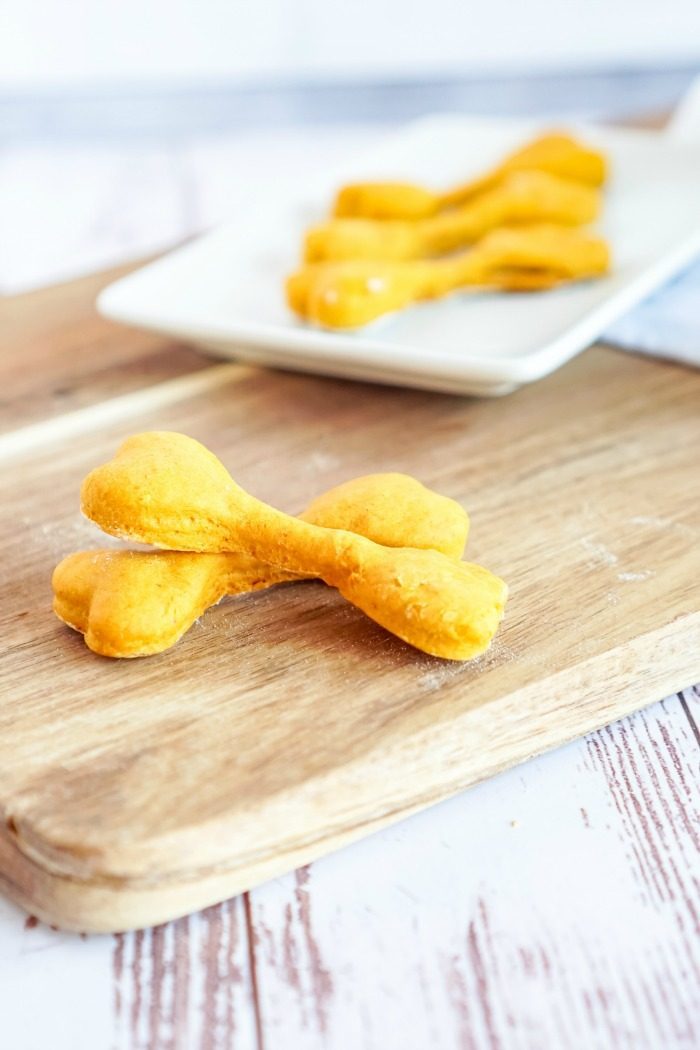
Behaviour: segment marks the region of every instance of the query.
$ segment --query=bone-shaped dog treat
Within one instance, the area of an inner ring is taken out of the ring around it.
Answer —
[[[489,231],[498,227],[526,223],[549,223],[575,226],[594,221],[600,209],[600,192],[593,187],[562,179],[542,171],[512,173],[494,188],[478,196],[465,206],[418,221],[385,221],[353,218],[332,220],[309,230],[305,238],[304,258],[309,263],[331,260],[360,259],[404,260],[447,253],[477,241]]]
[[[327,328],[358,328],[386,314],[403,308],[417,301],[442,297],[456,290],[468,288],[493,288],[513,291],[544,290],[565,282],[590,278],[605,273],[609,267],[609,249],[602,239],[561,227],[539,226],[494,230],[468,252],[442,259],[401,262],[359,260],[308,265],[288,278],[286,289],[289,308],[306,319]]]
[[[92,550],[71,554],[58,565],[53,574],[54,610],[60,619],[85,635],[86,644],[94,651],[109,657],[137,657],[161,652],[175,643],[204,611],[224,597],[269,587],[276,583],[298,579],[297,575],[260,562],[246,553],[200,554],[171,551]],[[467,541],[469,518],[463,508],[453,500],[430,491],[413,478],[400,474],[381,474],[357,478],[331,489],[313,502],[301,516],[303,520],[326,527],[345,528],[388,546],[411,547],[440,550],[450,558],[460,559]]]
[[[601,153],[583,145],[567,134],[551,133],[538,138],[515,152],[492,170],[445,193],[435,193],[423,187],[401,182],[367,182],[347,185],[338,192],[333,213],[338,217],[360,217],[376,219],[398,219],[415,220],[429,217],[446,208],[461,206],[479,194],[491,189],[513,171],[541,171],[590,186],[601,186],[606,176],[606,162]]]
[[[387,630],[429,654],[456,660],[469,659],[486,650],[502,618],[507,592],[505,583],[480,566],[456,562],[436,551],[381,546],[351,532],[320,527],[282,513],[248,495],[233,480],[217,458],[197,442],[181,434],[145,433],[126,440],[113,460],[89,474],[82,487],[82,511],[108,533],[170,549],[222,552],[242,549],[251,556],[294,573],[321,578]]]

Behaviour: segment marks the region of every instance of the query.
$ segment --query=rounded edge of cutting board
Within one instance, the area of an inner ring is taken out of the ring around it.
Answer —
[[[276,850],[232,858],[207,870],[193,866],[190,875],[163,872],[133,879],[107,875],[82,878],[49,867],[22,850],[21,837],[12,820],[0,823],[0,890],[31,914],[59,928],[81,932],[114,933],[157,925],[222,901],[323,856],[413,814],[511,766],[618,719],[659,698],[685,688],[700,676],[700,611],[644,635],[625,646],[614,648],[580,664],[574,671],[560,672],[516,691],[508,697],[513,725],[524,730],[501,747],[494,747],[488,761],[467,771],[456,769],[454,779],[438,778],[400,806],[377,810],[377,797],[365,801],[364,813],[342,826],[327,813],[325,825],[319,822],[314,839],[281,842]],[[454,731],[462,739],[471,740],[483,711],[467,712]],[[542,708],[540,731],[534,734],[518,718],[516,713],[535,704]],[[668,650],[678,661],[672,670],[661,667],[660,650]],[[552,715],[567,711],[567,728],[563,734]],[[108,868],[118,860],[118,852],[109,859]],[[426,740],[413,742],[420,752]],[[613,685],[613,671],[618,672],[618,685]],[[33,856],[42,842],[34,841]],[[387,777],[397,770],[386,769]]]
[[[154,879],[151,884],[103,879],[81,880],[50,871],[23,853],[12,836],[6,831],[0,835],[0,891],[30,914],[54,927],[80,933],[117,933],[159,925],[238,895],[257,885],[309,863],[330,852],[327,837],[296,849],[270,855],[238,869],[199,874],[193,880],[169,881]],[[341,848],[396,821],[396,814],[390,813],[377,819],[334,835],[332,849]],[[401,812],[402,818],[424,808],[426,803],[422,802]]]

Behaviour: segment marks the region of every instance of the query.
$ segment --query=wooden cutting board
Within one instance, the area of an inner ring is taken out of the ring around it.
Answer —
[[[700,679],[700,373],[604,349],[593,349],[550,378],[502,400],[474,400],[211,363],[188,349],[97,320],[91,304],[102,279],[93,279],[0,305],[0,327],[9,333],[0,352],[4,432],[0,439],[2,562],[0,745],[0,887],[46,921],[81,930],[116,930],[155,923],[214,902],[310,860],[512,765]],[[130,433],[151,428],[179,429],[210,445],[249,492],[293,512],[342,479],[369,472],[400,469],[464,503],[473,518],[468,555],[504,577],[512,587],[507,619],[489,654],[469,664],[446,663],[418,653],[381,630],[320,583],[305,583],[224,602],[206,615],[174,650],[146,660],[110,661],[96,656],[51,614],[50,574],[55,562],[72,550],[111,544],[78,514],[79,481]]]

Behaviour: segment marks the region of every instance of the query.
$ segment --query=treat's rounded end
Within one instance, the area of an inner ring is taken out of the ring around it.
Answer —
[[[92,471],[84,480],[81,490],[81,506],[84,514],[108,534],[169,548],[191,550],[213,549],[210,540],[218,537],[230,515],[230,499],[235,487],[230,476],[217,457],[197,441],[183,434],[171,432],[147,432],[129,437],[120,447],[114,459]]]
[[[431,491],[415,478],[398,472],[362,476],[343,483],[317,497],[300,516],[305,521],[328,528],[340,529],[362,535],[384,546],[437,550],[453,559],[461,559],[468,537],[469,515],[457,501]]]
[[[364,551],[361,565],[338,584],[340,592],[382,626],[423,652],[446,659],[462,661],[473,659],[487,650],[503,617],[508,591],[505,582],[483,567],[475,564],[455,562],[435,552],[403,549],[384,553]]]
[[[424,188],[409,183],[391,182],[371,182],[346,185],[339,192],[334,203],[334,215],[339,218],[344,217],[360,217],[383,220],[390,219],[403,219],[413,221],[431,216],[438,210],[439,201],[435,194]]]

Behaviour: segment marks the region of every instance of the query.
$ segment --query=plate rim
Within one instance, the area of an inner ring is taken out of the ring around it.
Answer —
[[[696,227],[691,223],[688,235],[586,314],[534,350],[519,357],[505,356],[490,360],[456,356],[437,349],[430,353],[377,337],[372,324],[356,333],[340,333],[299,323],[292,326],[257,322],[203,320],[200,312],[165,313],[128,304],[133,287],[155,272],[181,266],[189,255],[205,252],[210,242],[224,238],[236,224],[232,219],[151,261],[106,286],[96,298],[97,312],[106,318],[188,341],[213,353],[212,344],[231,343],[230,350],[219,346],[219,356],[246,359],[246,350],[271,351],[274,356],[284,355],[284,367],[323,374],[324,359],[333,367],[352,362],[354,374],[363,365],[367,382],[373,380],[373,371],[391,370],[400,383],[402,370],[414,381],[422,376],[441,382],[520,385],[540,380],[590,346],[608,326],[690,262],[700,251],[700,215]],[[559,122],[532,118],[487,117],[437,112],[403,125],[351,166],[357,168],[410,135],[436,126],[496,128],[513,132],[555,127]],[[573,120],[559,123],[583,137],[622,139],[663,146],[666,153],[700,157],[700,144],[676,140],[656,130],[621,127]],[[323,180],[347,178],[348,163],[343,172],[324,173]],[[289,199],[293,199],[296,187],[291,187]],[[308,194],[309,181],[303,183]]]

